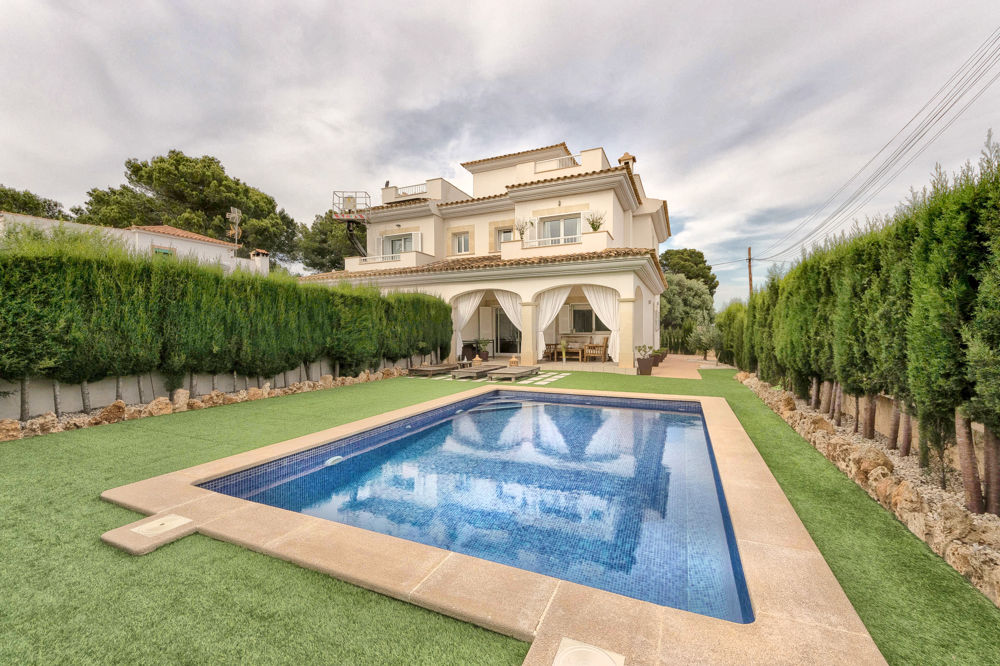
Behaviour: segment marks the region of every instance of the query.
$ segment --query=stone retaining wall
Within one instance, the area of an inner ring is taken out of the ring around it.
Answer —
[[[40,435],[84,428],[192,410],[198,410],[218,406],[375,381],[406,375],[408,370],[400,368],[388,368],[375,372],[364,371],[356,377],[342,377],[334,379],[332,375],[323,375],[319,381],[295,382],[284,388],[272,388],[268,382],[261,388],[252,387],[248,389],[227,393],[216,390],[191,399],[188,389],[176,389],[171,398],[159,397],[147,404],[127,404],[120,399],[100,409],[83,412],[64,414],[58,418],[53,411],[23,422],[13,419],[0,419],[0,442],[15,440]]]
[[[743,383],[815,448],[884,507],[889,510],[917,536],[996,604],[1000,607],[1000,516],[976,515],[965,510],[962,493],[938,487],[939,474],[928,474],[917,466],[916,454],[904,458],[895,450],[886,449],[884,437],[868,441],[846,427],[838,428],[821,413],[808,408],[807,403],[796,399],[793,393],[776,389],[749,373],[739,372],[735,378]],[[951,470],[952,487],[960,489],[960,484]]]

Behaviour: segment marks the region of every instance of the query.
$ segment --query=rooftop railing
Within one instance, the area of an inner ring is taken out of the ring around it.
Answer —
[[[535,173],[537,173],[565,168],[575,167],[580,165],[579,159],[580,154],[561,157],[538,161],[535,162]]]
[[[578,243],[582,243],[582,235],[573,235],[571,236],[566,236],[543,238],[531,239],[523,241],[523,247],[527,248],[538,247],[543,247],[566,244]]]
[[[386,254],[382,255],[372,255],[359,258],[359,264],[369,264],[399,261],[401,260],[400,254]]]
[[[426,183],[402,187],[397,187],[397,196],[410,196],[427,192],[427,187]]]

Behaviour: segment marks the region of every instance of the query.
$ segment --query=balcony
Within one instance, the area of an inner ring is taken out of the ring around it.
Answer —
[[[426,194],[428,190],[426,183],[422,183],[403,187],[396,187],[396,199],[402,199],[422,194]]]
[[[501,258],[505,260],[538,256],[548,256],[601,251],[610,248],[620,246],[609,232],[603,229],[598,231],[586,231],[578,235],[523,240],[517,239],[501,243]]]
[[[557,245],[578,244],[582,243],[582,235],[577,235],[543,238],[532,239],[524,240],[522,245],[526,248],[544,247]]]
[[[345,271],[352,272],[375,270],[384,270],[402,268],[409,268],[423,265],[435,261],[435,257],[420,251],[405,251],[400,253],[350,257],[345,258]]]
[[[555,170],[580,166],[580,160],[581,156],[579,154],[560,157],[544,160],[534,162],[534,171],[536,174]]]

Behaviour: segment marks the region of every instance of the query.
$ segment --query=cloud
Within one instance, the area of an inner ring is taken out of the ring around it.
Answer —
[[[4,93],[0,98],[0,182],[77,205],[88,188],[119,184],[126,157],[148,158],[173,148],[220,157],[229,173],[265,190],[301,222],[328,208],[331,189],[378,189],[386,178],[403,185],[442,175],[468,191],[472,180],[458,162],[567,140],[575,150],[604,145],[610,157],[632,151],[649,194],[669,199],[674,235],[666,247],[699,247],[715,263],[742,257],[748,244],[763,250],[803,220],[903,125],[1000,20],[1000,11],[993,2],[932,3],[928,1],[723,3],[477,3],[297,2],[76,4],[6,0],[0,34]],[[935,161],[952,170],[977,155],[987,127],[997,125],[998,85],[859,215],[889,212],[912,186],[922,186]],[[719,266],[718,303],[745,294],[745,263]]]

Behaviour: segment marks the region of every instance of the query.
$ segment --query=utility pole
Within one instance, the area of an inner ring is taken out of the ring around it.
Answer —
[[[751,297],[753,292],[752,271],[752,266],[751,247],[748,246],[747,255],[748,280],[749,284],[749,293]]]

